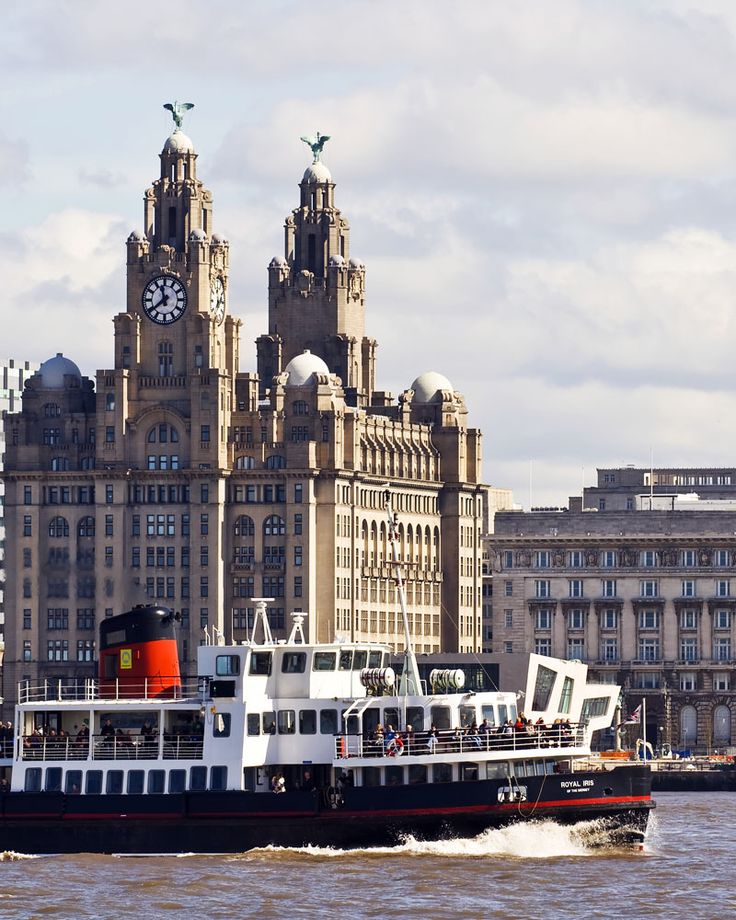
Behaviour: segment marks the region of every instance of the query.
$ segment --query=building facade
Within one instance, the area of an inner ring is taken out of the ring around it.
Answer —
[[[717,500],[736,499],[736,468],[642,468],[631,465],[617,468],[601,468],[597,470],[597,485],[583,489],[582,508],[603,511],[631,511],[650,508],[651,503],[656,508],[672,507],[675,497],[695,493],[701,500],[712,499]]]
[[[586,661],[595,679],[621,684],[630,712],[647,696],[647,737],[650,742],[706,751],[730,748],[736,735],[736,511],[728,501],[723,510],[714,510],[710,501],[699,510],[519,513],[497,513],[494,533],[488,540],[488,564],[493,574],[493,650],[515,652],[526,650]]]
[[[400,647],[404,635],[389,563],[384,492],[388,484],[399,520],[399,555],[405,569],[410,623],[418,652],[479,651],[481,642],[481,540],[484,510],[480,432],[467,426],[467,406],[445,377],[434,372],[420,374],[397,398],[374,387],[376,343],[365,335],[365,267],[350,255],[348,223],[334,205],[334,181],[323,163],[312,163],[301,180],[299,204],[286,221],[284,254],[269,264],[269,333],[258,340],[259,375],[238,372],[241,322],[233,315],[229,292],[230,247],[214,229],[213,198],[197,175],[197,155],[190,139],[177,128],[160,153],[160,174],[144,197],[144,227],[127,237],[127,299],[114,321],[114,362],[91,381],[63,354],[50,359],[26,382],[21,411],[7,415],[8,623],[6,665],[6,702],[18,680],[56,679],[73,684],[95,674],[95,630],[100,618],[153,599],[181,612],[180,653],[185,671],[193,672],[197,645],[214,630],[237,642],[251,637],[255,597],[268,597],[271,627],[277,637],[287,635],[290,611],[308,611],[309,640],[375,638]]]

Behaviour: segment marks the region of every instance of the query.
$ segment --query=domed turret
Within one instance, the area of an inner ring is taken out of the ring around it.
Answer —
[[[189,137],[177,128],[167,139],[162,150],[162,154],[173,154],[194,153],[193,143]]]
[[[448,378],[438,372],[430,371],[422,374],[412,383],[411,388],[414,392],[414,404],[426,404],[439,401],[438,394],[442,391],[454,391],[454,388]]]
[[[306,350],[301,354],[296,356],[286,366],[285,371],[288,375],[287,386],[301,386],[310,382],[313,374],[330,374],[327,364],[317,355]]]
[[[332,177],[330,172],[323,162],[319,161],[309,165],[304,174],[302,181],[311,184],[319,184],[332,182]]]
[[[57,353],[57,355],[42,363],[37,373],[41,375],[44,387],[50,389],[63,389],[67,383],[66,378],[73,378],[73,385],[81,385],[81,372],[76,364],[61,353]]]

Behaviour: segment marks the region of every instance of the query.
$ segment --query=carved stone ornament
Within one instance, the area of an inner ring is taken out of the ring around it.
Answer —
[[[666,567],[671,567],[677,565],[677,552],[674,550],[663,550],[661,553],[661,557],[662,565]]]
[[[520,551],[517,556],[517,565],[520,567],[529,567],[531,564],[531,553],[528,551]]]
[[[587,565],[591,566],[595,566],[599,565],[598,560],[599,555],[597,550],[587,550],[585,553],[585,560]]]
[[[555,550],[553,557],[553,563],[554,567],[563,567],[565,564],[565,555],[564,551],[560,550]]]
[[[362,280],[358,272],[352,272],[349,277],[349,292],[353,299],[359,299],[362,292]]]
[[[698,558],[699,565],[703,566],[707,566],[711,565],[711,551],[707,549],[703,549],[699,551]]]
[[[295,282],[297,290],[301,296],[306,297],[310,295],[313,291],[314,281],[314,277],[313,273],[303,268],[296,277]]]
[[[624,567],[634,567],[637,563],[637,552],[629,548],[625,548],[621,550],[620,559],[620,564]]]

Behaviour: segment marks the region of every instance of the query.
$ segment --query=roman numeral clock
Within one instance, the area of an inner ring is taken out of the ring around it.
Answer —
[[[142,298],[142,306],[145,313],[153,322],[162,325],[168,325],[180,319],[186,310],[187,302],[187,295],[185,286],[178,278],[168,275],[161,275],[150,280],[143,289]]]

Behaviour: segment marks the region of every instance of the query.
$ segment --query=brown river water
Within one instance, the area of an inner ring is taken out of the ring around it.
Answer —
[[[0,918],[168,918],[284,918],[376,918],[430,920],[437,918],[489,918],[551,920],[566,918],[725,920],[736,916],[736,858],[733,853],[736,824],[736,793],[659,793],[658,807],[642,851],[592,849],[587,843],[596,829],[571,830],[550,822],[522,825],[486,833],[477,838],[429,844],[410,840],[395,848],[354,851],[319,849],[265,849],[234,856],[129,857],[85,855],[26,858],[6,853],[0,864]]]

